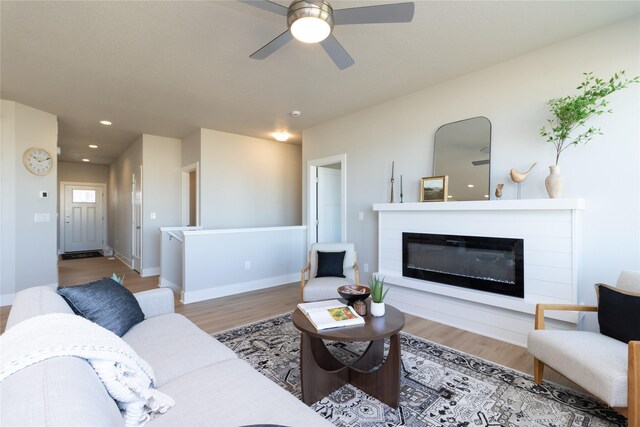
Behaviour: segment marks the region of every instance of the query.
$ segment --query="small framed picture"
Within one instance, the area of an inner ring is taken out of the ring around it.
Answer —
[[[448,175],[443,176],[425,177],[420,180],[420,202],[447,202],[447,197]]]

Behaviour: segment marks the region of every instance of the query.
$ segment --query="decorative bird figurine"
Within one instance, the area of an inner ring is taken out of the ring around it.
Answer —
[[[511,169],[510,172],[510,176],[513,181],[517,183],[521,183],[525,181],[527,178],[532,169],[537,165],[537,161],[525,172],[519,172],[515,169]]]

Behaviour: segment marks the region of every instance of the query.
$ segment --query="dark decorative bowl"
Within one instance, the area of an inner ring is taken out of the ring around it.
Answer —
[[[339,287],[337,290],[343,299],[347,300],[349,306],[353,306],[353,302],[360,300],[364,300],[370,296],[370,288],[366,286],[360,285],[350,285],[352,284]]]

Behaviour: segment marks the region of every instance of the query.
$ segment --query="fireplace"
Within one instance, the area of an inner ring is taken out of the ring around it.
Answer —
[[[523,239],[411,233],[404,232],[402,239],[403,264],[402,269],[403,276],[515,297],[524,298]]]

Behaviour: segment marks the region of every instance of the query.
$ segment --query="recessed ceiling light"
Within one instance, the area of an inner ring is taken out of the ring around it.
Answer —
[[[468,184],[467,187],[470,188],[474,188],[474,184]]]
[[[90,162],[90,159],[84,158],[81,160],[84,162]]]
[[[89,148],[95,149],[99,147],[98,146],[93,144],[91,144],[90,143]]]
[[[101,122],[100,120],[100,124],[107,125],[112,125],[112,122],[106,120],[102,120]]]
[[[285,132],[273,132],[272,135],[277,141],[279,141],[283,142],[288,140],[291,135],[289,133]]]
[[[302,116],[301,115],[301,111],[297,110],[292,110],[294,111],[291,111],[290,115],[295,118],[296,117]]]

